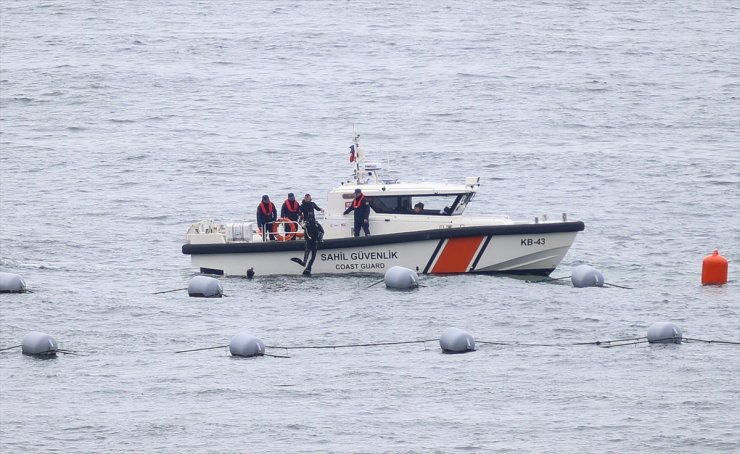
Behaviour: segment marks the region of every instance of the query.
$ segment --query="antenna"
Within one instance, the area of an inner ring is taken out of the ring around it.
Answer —
[[[356,183],[359,184],[361,183],[360,168],[359,164],[360,158],[359,140],[360,134],[356,132],[354,126],[354,122],[353,124],[352,141],[354,145],[355,157],[354,156],[355,168],[354,172]]]

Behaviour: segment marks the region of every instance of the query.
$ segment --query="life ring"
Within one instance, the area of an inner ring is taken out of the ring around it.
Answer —
[[[272,232],[278,241],[289,241],[293,239],[296,235],[297,226],[296,223],[288,218],[279,218],[273,223],[272,228]],[[284,235],[281,235],[278,230],[280,225],[284,225],[283,229]]]

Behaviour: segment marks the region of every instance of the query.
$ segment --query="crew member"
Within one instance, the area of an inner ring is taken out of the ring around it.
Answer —
[[[305,267],[302,275],[310,276],[312,267],[316,257],[318,246],[323,241],[324,229],[316,220],[313,216],[306,220],[304,231],[305,247],[303,260],[296,257],[291,258],[291,260]],[[309,254],[311,254],[311,257],[309,261]]]
[[[274,204],[272,203],[267,195],[263,195],[261,203],[257,206],[257,219],[258,227],[262,229],[263,239],[264,239],[268,233],[270,240],[275,240],[274,236],[271,231],[272,223],[276,221],[277,217],[277,211]]]
[[[288,193],[288,198],[284,202],[281,209],[280,217],[289,219],[295,222],[298,222],[299,214],[300,204],[296,201],[293,193]]]
[[[299,218],[300,212],[300,207],[299,203],[295,199],[294,193],[289,193],[287,198],[282,205],[280,215],[281,218],[285,218],[293,221],[292,229],[293,231],[297,230],[297,223]],[[288,231],[288,224],[290,223],[285,223],[284,226],[287,234]],[[292,239],[295,240],[297,236],[293,235]]]
[[[300,206],[300,217],[303,222],[306,222],[310,219],[315,219],[315,209],[323,213],[326,211],[321,208],[314,202],[313,202],[310,194],[305,194],[304,198]]]
[[[370,208],[369,204],[361,190],[358,187],[355,191],[355,196],[349,207],[344,211],[344,215],[348,214],[349,212],[354,211],[354,236],[359,237],[361,227],[364,231],[366,236],[370,236],[369,225],[369,220]]]
[[[421,202],[419,202],[414,205],[413,213],[416,214],[420,214],[424,209],[424,204]]]

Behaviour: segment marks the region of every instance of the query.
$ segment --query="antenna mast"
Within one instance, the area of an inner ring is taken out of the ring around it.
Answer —
[[[353,123],[353,129],[352,140],[354,145],[355,157],[354,156],[355,167],[354,174],[357,184],[361,184],[360,177],[360,165],[361,155],[359,145],[359,140],[360,134],[355,132]]]

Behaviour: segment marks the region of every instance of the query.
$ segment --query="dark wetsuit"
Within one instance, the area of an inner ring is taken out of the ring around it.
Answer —
[[[313,201],[307,203],[304,199],[300,206],[300,216],[303,221],[307,221],[309,219],[315,219],[315,210],[319,211],[323,210]]]
[[[290,259],[291,260],[305,267],[303,274],[306,275],[311,275],[311,269],[316,257],[318,246],[323,240],[324,230],[322,226],[313,218],[311,218],[306,221],[304,232],[305,246],[303,261],[296,257]],[[309,261],[309,253],[311,257]]]

